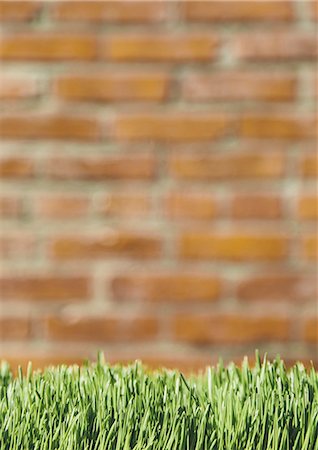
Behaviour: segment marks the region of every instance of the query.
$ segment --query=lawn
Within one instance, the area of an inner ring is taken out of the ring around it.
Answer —
[[[255,366],[250,368],[246,359],[240,368],[232,364],[226,367],[220,362],[217,367],[210,367],[200,375],[185,377],[177,371],[149,371],[138,362],[127,367],[111,366],[104,362],[103,356],[99,354],[98,363],[81,366],[62,366],[49,368],[42,372],[33,372],[30,364],[26,373],[20,369],[15,377],[6,363],[2,363],[0,371],[0,450],[7,450],[160,450],[318,450],[318,373],[312,368],[308,371],[299,363],[287,371],[279,357],[274,362],[261,361],[257,354]]]

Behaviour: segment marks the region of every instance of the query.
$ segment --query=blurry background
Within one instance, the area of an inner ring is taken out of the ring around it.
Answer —
[[[0,46],[1,70],[0,78],[1,194],[0,355],[15,364],[32,358],[36,366],[94,358],[100,348],[111,362],[142,358],[147,364],[193,369],[215,362],[218,357],[240,361],[244,354],[253,356],[255,347],[272,356],[278,352],[290,363],[299,358],[304,361],[317,360],[317,184],[316,111],[317,97],[317,2],[307,1],[170,1],[59,2],[1,1],[0,10],[2,32]]]

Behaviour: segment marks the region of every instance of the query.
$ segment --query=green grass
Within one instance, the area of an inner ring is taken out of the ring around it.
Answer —
[[[224,368],[221,362],[216,368],[208,368],[205,374],[184,378],[180,373],[172,371],[149,372],[138,363],[128,367],[110,366],[104,363],[101,356],[96,364],[87,364],[81,368],[62,366],[32,373],[31,364],[25,375],[20,368],[17,376],[13,377],[7,364],[3,363],[0,370],[0,450],[7,450],[111,450],[253,450],[318,450],[318,374],[313,368],[308,371],[299,363],[287,372],[282,361],[278,357],[273,363],[261,362],[257,355],[255,368],[250,368],[246,360],[241,369],[232,364]]]

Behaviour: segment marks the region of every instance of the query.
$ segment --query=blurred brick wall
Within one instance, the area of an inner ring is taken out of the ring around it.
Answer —
[[[256,347],[273,355],[278,352],[288,360],[317,358],[317,192],[316,113],[317,91],[317,1],[143,2],[0,2],[2,29],[0,47],[1,68],[0,93],[2,104],[0,123],[1,143],[1,250],[0,355],[16,362],[34,358],[36,365],[94,357],[96,349],[103,349],[111,361],[140,357],[150,363],[187,368],[200,366],[221,356],[238,361],[245,354],[252,354]]]

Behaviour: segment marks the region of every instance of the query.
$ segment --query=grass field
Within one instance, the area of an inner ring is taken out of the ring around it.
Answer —
[[[318,373],[313,369],[306,371],[300,363],[287,371],[279,357],[272,363],[256,358],[256,367],[250,368],[246,360],[240,369],[233,364],[224,368],[221,362],[216,368],[208,368],[204,374],[185,379],[182,374],[172,371],[149,372],[139,363],[126,367],[107,365],[100,354],[97,364],[87,364],[80,368],[63,366],[47,369],[43,372],[32,372],[32,365],[24,375],[20,369],[15,378],[6,363],[2,363],[0,374],[0,450],[9,450],[160,450],[318,450]]]

